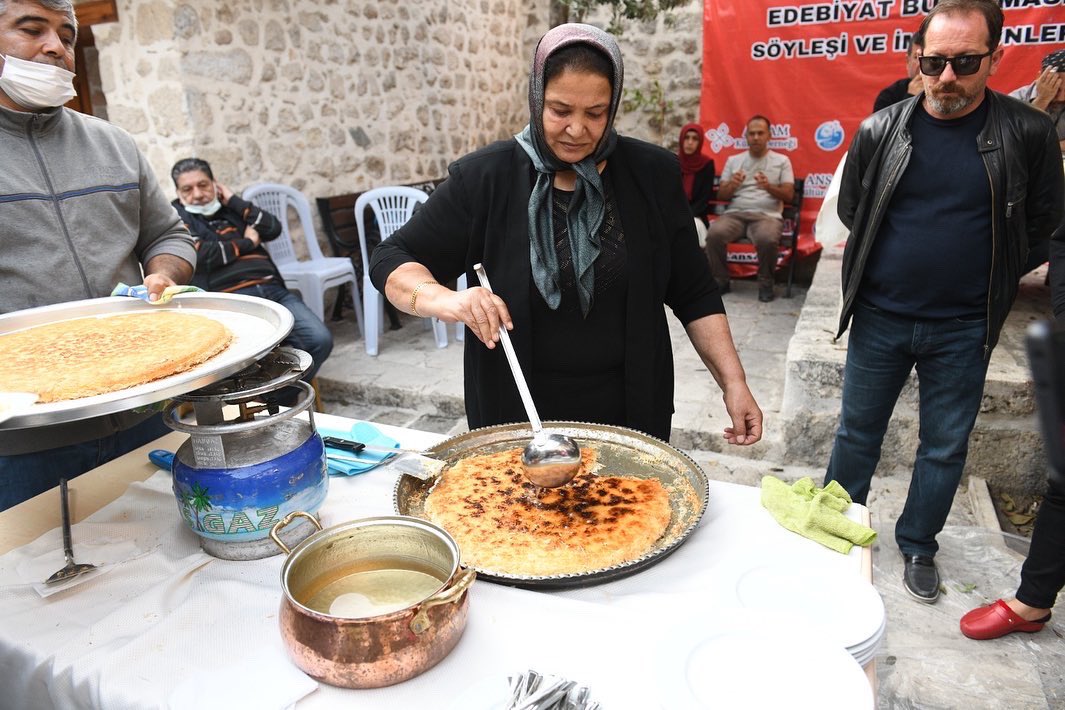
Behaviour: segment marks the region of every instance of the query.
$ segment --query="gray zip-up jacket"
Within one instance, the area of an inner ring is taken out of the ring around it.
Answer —
[[[139,284],[144,280],[141,265],[160,254],[175,255],[195,266],[196,256],[192,240],[130,134],[102,120],[63,108],[40,112],[20,112],[0,108],[0,314],[62,302],[108,296],[116,283]],[[0,454],[27,453],[90,440],[128,428],[147,417],[143,414],[124,413],[66,424],[0,432]]]

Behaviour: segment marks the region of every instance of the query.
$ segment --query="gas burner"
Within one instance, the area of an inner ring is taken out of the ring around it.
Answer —
[[[279,553],[280,549],[269,536],[273,524],[293,511],[315,514],[325,498],[328,484],[324,445],[315,428],[312,406],[316,397],[312,387],[299,379],[312,362],[307,352],[279,346],[253,365],[225,379],[174,399],[164,411],[164,422],[173,429],[190,435],[177,451],[173,465],[174,490],[182,518],[200,538],[201,547],[209,554],[225,559],[256,559]],[[281,540],[290,547],[315,531],[313,526],[302,522],[281,532]],[[192,414],[180,418],[176,411],[184,401],[193,404]],[[226,419],[225,406],[234,405],[239,409],[238,417]],[[285,396],[288,409],[281,411],[278,396]]]
[[[191,403],[214,401],[219,401],[225,404],[237,404],[258,399],[263,395],[293,385],[312,364],[311,356],[307,352],[284,346],[279,346],[255,363],[231,376],[192,392],[174,398]]]

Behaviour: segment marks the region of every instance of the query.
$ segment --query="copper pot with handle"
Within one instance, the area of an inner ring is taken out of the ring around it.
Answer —
[[[281,571],[280,631],[288,653],[298,667],[315,678],[332,685],[351,688],[383,687],[405,681],[431,668],[453,650],[465,628],[468,611],[468,589],[476,577],[473,570],[461,568],[459,547],[447,532],[428,521],[406,516],[384,516],[355,520],[324,529],[312,515],[295,511],[276,523],[270,537],[288,554]],[[281,530],[299,516],[310,519],[319,530],[290,551],[278,536]]]

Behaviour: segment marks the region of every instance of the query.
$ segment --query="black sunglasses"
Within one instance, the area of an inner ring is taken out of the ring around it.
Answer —
[[[933,76],[939,76],[945,69],[948,62],[951,66],[955,75],[964,76],[975,74],[980,68],[983,58],[990,56],[994,51],[990,51],[982,54],[962,55],[953,57],[933,56],[923,56],[919,57],[920,70],[922,74]]]

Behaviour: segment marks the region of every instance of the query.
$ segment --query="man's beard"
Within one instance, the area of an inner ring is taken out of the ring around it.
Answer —
[[[979,93],[967,94],[964,89],[954,82],[948,85],[942,85],[925,94],[932,109],[937,113],[948,116],[962,111],[974,102]]]

